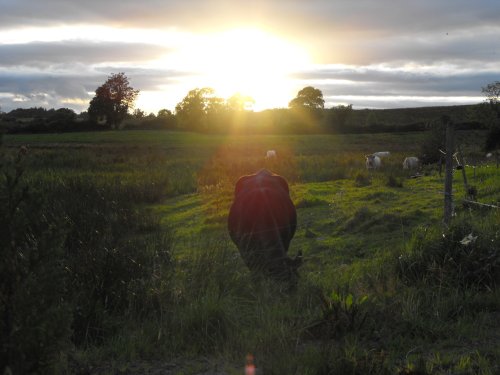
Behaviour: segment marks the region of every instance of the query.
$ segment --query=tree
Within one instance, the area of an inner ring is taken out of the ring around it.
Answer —
[[[166,109],[160,109],[157,114],[157,118],[168,118],[174,115],[172,113],[170,110]]]
[[[482,88],[482,92],[486,95],[489,106],[489,111],[493,113],[493,116],[490,116],[488,123],[490,129],[486,139],[485,148],[488,151],[496,149],[500,147],[500,81],[495,81]],[[488,109],[483,112],[487,113]]]
[[[329,117],[328,115],[330,125],[334,130],[339,131],[344,131],[347,129],[347,125],[353,113],[352,105],[350,104],[348,105],[339,105],[335,107],[330,108],[329,113]]]
[[[236,93],[226,100],[226,104],[229,111],[238,112],[239,112],[251,109],[255,103],[255,101],[252,97],[243,95],[239,94],[241,93]]]
[[[99,118],[105,118],[105,124],[111,128],[117,128],[126,116],[130,107],[131,109],[140,90],[134,90],[129,84],[127,76],[123,73],[112,74],[108,77],[107,81],[101,86],[96,89],[94,98],[91,100],[88,111],[91,121],[97,122]]]
[[[188,93],[181,102],[176,105],[175,110],[179,123],[180,127],[190,130],[207,130],[208,126],[208,120],[209,114],[212,115],[220,113],[224,108],[223,103],[223,99],[216,97],[214,89],[207,87],[203,88],[197,88],[190,91]]]
[[[160,109],[157,114],[156,118],[156,122],[160,128],[167,129],[172,129],[176,128],[176,118],[175,116],[170,110],[166,109]]]
[[[324,101],[322,91],[311,86],[307,86],[299,91],[296,97],[289,102],[289,106],[291,114],[291,119],[290,126],[297,131],[306,132],[315,132],[324,114]]]
[[[145,112],[142,110],[138,108],[134,110],[132,114],[132,117],[136,119],[141,119],[145,117]]]
[[[492,104],[497,105],[495,104],[500,104],[499,97],[500,99],[500,81],[496,81],[493,83],[491,83],[484,87],[482,87],[482,92],[487,96],[487,100]]]
[[[314,110],[324,109],[324,103],[323,94],[320,90],[315,88],[311,86],[307,86],[299,91],[296,97],[289,102],[289,107],[293,109],[301,108],[316,109]]]

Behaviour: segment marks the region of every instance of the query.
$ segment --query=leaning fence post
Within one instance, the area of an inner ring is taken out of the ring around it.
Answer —
[[[468,183],[465,166],[465,162],[462,154],[461,149],[459,144],[457,144],[458,156],[458,160],[460,164],[462,167],[462,173],[464,184],[465,194],[467,197],[468,193]]]
[[[445,175],[444,198],[444,222],[447,226],[450,223],[452,215],[453,208],[452,193],[453,169],[453,160],[454,138],[454,127],[449,117],[443,116],[442,120],[446,125],[446,144],[445,167]]]

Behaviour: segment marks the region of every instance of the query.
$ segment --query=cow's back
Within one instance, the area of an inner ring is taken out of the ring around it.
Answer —
[[[286,261],[288,248],[296,229],[296,210],[289,196],[288,183],[280,176],[272,174],[266,170],[261,170],[258,174],[242,177],[236,185],[234,201],[230,209],[228,220],[228,227],[231,238],[238,248],[246,265],[252,270],[263,269],[271,272],[277,268],[283,267],[282,263]]]

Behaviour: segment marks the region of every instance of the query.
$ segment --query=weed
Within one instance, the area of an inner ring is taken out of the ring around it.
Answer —
[[[323,199],[317,197],[311,196],[304,196],[306,197],[302,197],[299,201],[295,203],[295,205],[297,209],[302,208],[306,208],[325,205],[325,206],[329,203]]]
[[[400,256],[398,271],[402,279],[408,282],[414,282],[418,280],[435,285],[443,284],[457,286],[464,288],[471,287],[492,288],[500,283],[500,256],[497,250],[497,245],[500,233],[493,228],[497,227],[500,217],[494,213],[473,221],[466,217],[456,220],[450,228],[442,233],[435,229],[422,228],[416,232],[409,245],[409,252]]]
[[[348,333],[357,331],[362,327],[366,319],[366,311],[364,311],[364,304],[368,301],[368,296],[356,297],[349,293],[338,294],[337,292],[332,292],[328,297],[322,293],[318,294],[321,302],[321,317],[310,325],[306,331],[314,337],[325,339],[340,337]]]
[[[371,183],[371,179],[367,172],[359,172],[355,174],[354,179],[354,184],[356,187],[360,187],[369,186]]]
[[[386,182],[386,186],[396,188],[402,188],[403,186],[403,181],[399,178],[391,174],[391,175],[388,176]]]
[[[363,225],[369,220],[373,218],[374,214],[368,207],[364,206],[363,206],[356,211],[351,219],[346,222],[345,227],[346,231],[351,231]]]

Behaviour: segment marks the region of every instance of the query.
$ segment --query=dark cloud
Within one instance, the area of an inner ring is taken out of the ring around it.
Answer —
[[[86,41],[62,41],[60,42],[38,42],[19,44],[6,44],[0,45],[0,67],[18,66],[39,67],[45,67],[53,65],[82,64],[93,64],[107,62],[139,62],[157,58],[168,52],[166,48],[154,45],[141,43],[92,42]]]
[[[447,33],[441,32],[437,33],[423,32],[408,36],[388,36],[357,41],[354,45],[350,40],[335,40],[329,42],[330,46],[323,54],[326,61],[348,64],[360,64],[358,65],[397,62],[414,62],[420,64],[434,64],[441,61],[445,61],[449,63],[457,62],[461,64],[466,61],[497,62],[500,56],[500,45],[499,40],[500,28],[493,30],[481,28],[472,28],[466,32]]]
[[[393,33],[399,31],[403,33],[432,29],[449,31],[479,24],[497,25],[500,14],[500,6],[497,0],[455,0],[451,3],[447,1],[423,0],[418,1],[368,0],[346,1],[318,0],[256,0],[252,1],[236,0],[146,0],[142,1],[130,0],[87,0],[83,2],[79,0],[2,0],[2,11],[0,15],[0,27],[43,25],[57,23],[104,23],[118,25],[139,25],[143,27],[166,27],[173,26],[192,30],[198,28],[220,28],[222,23],[255,23],[272,27],[278,32],[282,31],[315,34],[319,31],[329,30],[370,33]]]
[[[342,68],[333,68],[297,73],[293,78],[307,82],[311,82],[316,86],[325,90],[339,90],[343,94],[370,95],[384,93],[393,95],[402,94],[407,95],[412,93],[416,95],[444,95],[448,94],[459,95],[470,95],[474,96],[481,95],[481,87],[493,81],[500,75],[500,71],[484,72],[472,70],[460,71],[439,72],[437,66],[435,71],[420,72],[416,71],[392,69],[377,69],[373,67],[356,69]]]
[[[109,66],[94,71],[80,74],[58,74],[38,72],[20,72],[14,73],[6,71],[0,71],[0,108],[5,111],[20,107],[27,107],[38,106],[59,108],[68,107],[78,111],[85,110],[97,87],[103,84],[111,73],[125,72],[129,80],[131,86],[142,91],[157,90],[161,85],[166,85],[186,73],[164,70],[155,70]],[[74,104],[63,104],[69,101]]]

